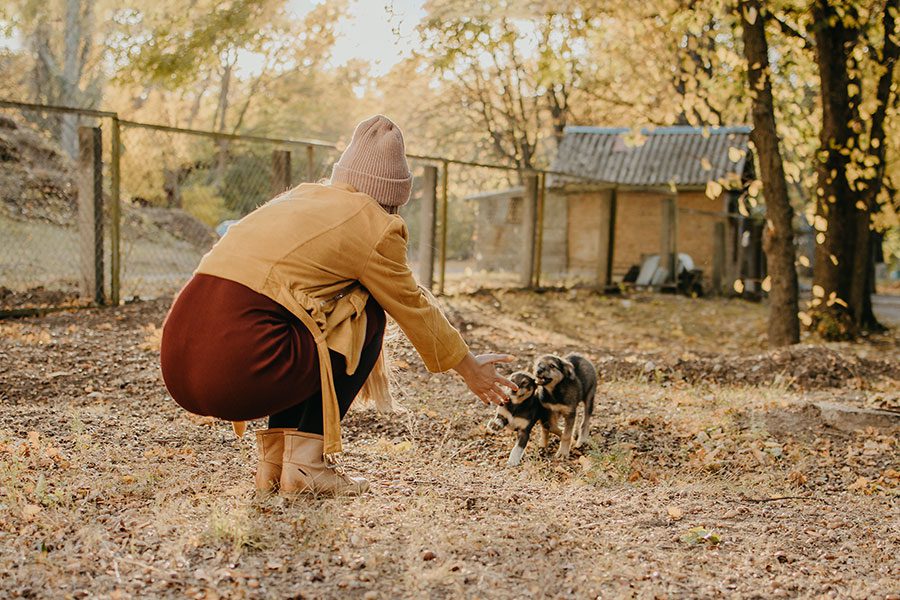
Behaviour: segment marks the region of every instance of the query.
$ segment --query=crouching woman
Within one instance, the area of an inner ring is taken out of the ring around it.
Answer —
[[[408,201],[412,182],[400,129],[385,116],[375,116],[359,124],[347,149],[335,165],[329,184],[303,184],[272,200],[235,224],[205,257],[172,306],[162,329],[161,366],[165,385],[176,402],[192,413],[239,422],[268,417],[268,428],[257,432],[259,455],[256,481],[257,489],[330,494],[360,494],[369,487],[363,478],[350,478],[325,459],[341,451],[340,421],[358,394],[389,402],[382,346],[387,312],[401,327],[431,372],[457,371],[471,390],[485,403],[501,403],[511,383],[497,374],[494,363],[511,359],[503,355],[474,356],[436,304],[432,296],[417,285],[407,262],[407,229],[397,210]]]

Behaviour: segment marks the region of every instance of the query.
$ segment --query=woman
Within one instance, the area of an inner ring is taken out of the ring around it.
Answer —
[[[390,402],[382,351],[386,312],[399,324],[431,372],[457,370],[471,390],[485,403],[502,403],[507,396],[501,385],[515,390],[515,385],[496,373],[494,363],[512,360],[506,355],[473,356],[460,335],[445,318],[431,295],[418,286],[407,263],[407,229],[397,210],[410,199],[411,179],[400,128],[380,114],[359,124],[347,149],[335,165],[329,185],[303,184],[274,199],[235,224],[202,260],[195,274],[176,299],[163,326],[161,365],[165,383],[172,397],[189,412],[235,421],[269,417],[268,429],[256,433],[260,459],[255,479],[259,490],[306,491],[328,494],[360,494],[369,487],[365,479],[348,477],[325,462],[325,456],[341,452],[340,421],[358,394]]]

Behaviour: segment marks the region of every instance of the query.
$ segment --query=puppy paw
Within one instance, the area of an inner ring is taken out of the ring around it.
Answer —
[[[520,460],[520,459],[513,460],[511,457],[507,462],[507,466],[510,467],[515,467],[519,465],[521,461]]]
[[[554,455],[555,460],[556,459],[566,459],[570,456],[568,451],[564,452],[562,450],[558,450]]]

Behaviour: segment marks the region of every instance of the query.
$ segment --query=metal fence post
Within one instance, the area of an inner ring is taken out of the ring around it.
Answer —
[[[418,257],[419,261],[419,284],[431,291],[434,281],[434,266],[436,218],[437,185],[438,173],[436,167],[429,165],[424,167],[423,180],[423,194],[420,209],[420,223],[421,231],[419,241]]]
[[[271,195],[274,197],[291,188],[291,155],[290,151],[284,150],[274,150],[272,153],[272,168]]]
[[[521,285],[526,288],[532,287],[534,279],[535,249],[536,211],[538,195],[538,175],[529,172],[525,177],[525,188],[523,200],[522,221],[522,246]]]
[[[445,293],[447,250],[448,226],[448,188],[449,162],[445,159],[442,163],[442,176],[441,199],[440,210],[441,232],[439,251],[439,284],[438,293],[441,295]]]
[[[96,304],[104,304],[103,235],[102,153],[102,144],[100,127],[78,127],[78,208],[79,248],[81,279],[81,295]]]
[[[121,150],[120,133],[120,125],[118,117],[113,117],[111,125],[111,153],[110,176],[110,208],[109,212],[110,220],[110,245],[111,249],[110,258],[110,303],[116,307],[120,301],[121,277],[121,261],[120,238],[121,234],[120,163]]]

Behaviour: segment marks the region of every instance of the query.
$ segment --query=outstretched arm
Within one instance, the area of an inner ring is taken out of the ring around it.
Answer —
[[[407,263],[407,230],[402,220],[396,219],[385,231],[362,270],[359,279],[384,309],[398,324],[416,348],[429,371],[440,372],[454,369],[461,375],[470,389],[485,403],[502,403],[506,396],[500,385],[515,389],[515,385],[496,374],[494,363],[509,362],[513,357],[492,354],[476,356],[471,353],[457,330],[449,323],[431,294],[419,287]]]

